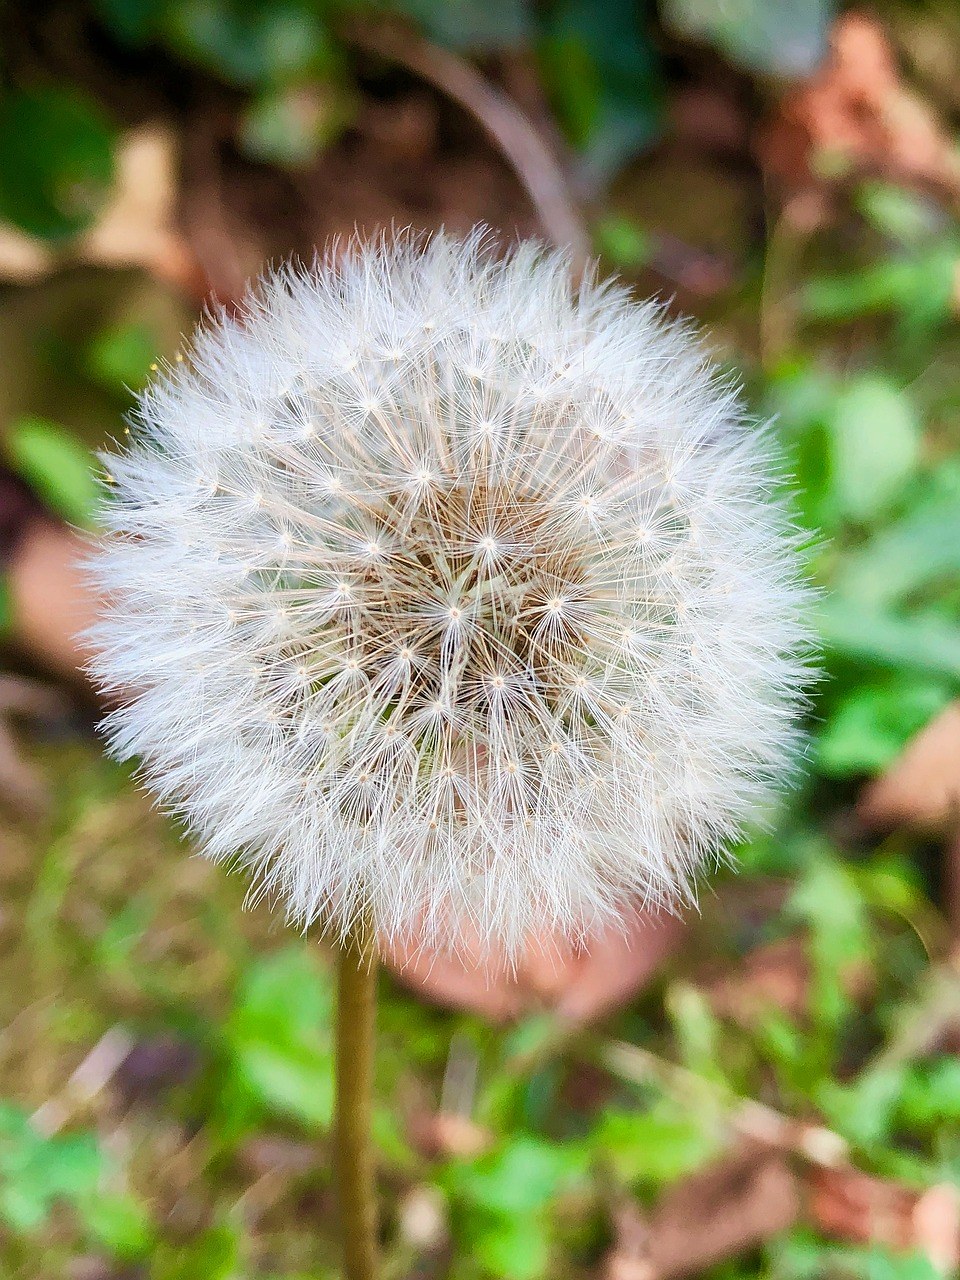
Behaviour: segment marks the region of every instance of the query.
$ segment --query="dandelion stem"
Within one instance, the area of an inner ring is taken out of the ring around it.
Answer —
[[[376,964],[372,930],[360,928],[346,941],[339,954],[338,997],[336,1040],[336,1161],[345,1280],[375,1280],[377,1272],[377,1225],[374,1158],[371,1136],[376,1000]]]

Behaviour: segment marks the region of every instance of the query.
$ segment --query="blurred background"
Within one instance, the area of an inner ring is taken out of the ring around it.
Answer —
[[[211,296],[229,307],[260,266],[358,228],[472,226],[559,240],[703,323],[718,359],[741,376],[752,413],[772,417],[810,543],[824,671],[810,715],[810,771],[684,921],[635,920],[629,948],[607,938],[586,957],[529,957],[513,982],[438,963],[383,973],[378,1116],[386,1276],[468,1280],[754,1280],[925,1280],[957,1274],[960,1252],[960,12],[953,0],[895,0],[853,10],[826,0],[344,0],[7,0],[0,24],[0,1276],[42,1280],[303,1280],[337,1275],[328,1143],[331,1112],[331,969],[321,943],[291,934],[267,908],[243,909],[244,884],[194,857],[175,826],[152,812],[128,771],[103,760],[74,633],[97,610],[75,566],[96,499],[96,447],[124,433],[123,416],[156,363],[171,359]]]

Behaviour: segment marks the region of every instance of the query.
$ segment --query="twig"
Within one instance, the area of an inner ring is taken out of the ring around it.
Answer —
[[[490,136],[511,165],[533,204],[546,236],[557,245],[571,250],[575,270],[581,274],[590,256],[590,236],[572,197],[562,167],[525,114],[507,97],[460,57],[400,28],[383,26],[353,26],[346,34],[357,47],[408,69],[462,106]]]
[[[655,1080],[679,1095],[701,1100],[707,1093],[724,1110],[732,1127],[743,1136],[780,1150],[790,1151],[821,1167],[834,1168],[846,1163],[849,1146],[842,1136],[824,1127],[796,1120],[764,1104],[738,1096],[724,1086],[658,1057],[649,1051],[625,1042],[606,1042],[600,1046],[599,1061],[613,1074],[631,1083],[644,1084]]]
[[[64,1127],[76,1112],[86,1106],[109,1084],[133,1048],[133,1039],[125,1029],[115,1026],[105,1032],[71,1075],[61,1093],[47,1100],[34,1112],[32,1119],[34,1126],[47,1136],[51,1136]]]

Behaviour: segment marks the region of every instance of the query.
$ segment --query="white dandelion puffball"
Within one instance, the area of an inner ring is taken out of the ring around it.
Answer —
[[[254,287],[237,316],[219,315],[200,329],[188,355],[161,373],[142,397],[128,447],[107,459],[112,485],[94,571],[108,598],[93,669],[100,686],[127,703],[106,721],[114,753],[141,756],[144,777],[162,802],[184,816],[208,855],[245,864],[301,925],[319,919],[341,936],[362,919],[386,939],[455,947],[468,939],[513,957],[533,932],[582,940],[638,900],[649,906],[690,898],[695,872],[728,845],[789,763],[803,676],[800,587],[789,521],[774,499],[765,443],[688,328],[593,276],[575,285],[566,258],[525,242],[500,257],[477,235],[355,243],[308,270],[288,265]]]

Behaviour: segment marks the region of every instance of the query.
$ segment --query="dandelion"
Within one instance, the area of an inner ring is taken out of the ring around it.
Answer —
[[[96,636],[95,674],[104,688],[129,700],[106,721],[114,753],[141,756],[145,778],[162,802],[184,815],[206,853],[251,867],[260,891],[279,898],[298,924],[320,920],[357,960],[379,939],[454,948],[468,939],[509,962],[533,933],[584,939],[635,903],[672,904],[692,897],[697,871],[723,851],[782,777],[793,750],[802,677],[802,606],[788,521],[775,499],[763,432],[746,421],[731,383],[719,376],[688,327],[592,276],[575,287],[565,258],[524,243],[499,258],[478,235],[352,245],[309,270],[286,266],[252,289],[238,317],[218,316],[201,329],[187,358],[162,372],[143,396],[129,447],[108,463],[114,480],[95,571],[110,603]]]

